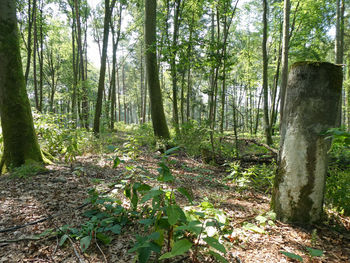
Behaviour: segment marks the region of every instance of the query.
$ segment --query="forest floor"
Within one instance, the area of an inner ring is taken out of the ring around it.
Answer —
[[[79,242],[71,238],[63,246],[59,246],[60,236],[39,235],[49,229],[57,230],[64,225],[77,226],[87,219],[82,215],[90,206],[81,207],[88,196],[88,189],[93,187],[102,192],[110,190],[109,186],[125,176],[125,167],[136,162],[129,158],[116,168],[112,168],[115,154],[88,154],[77,157],[75,162],[70,165],[58,162],[48,166],[48,171],[34,176],[23,178],[15,178],[10,175],[0,176],[0,262],[128,262],[134,262],[135,254],[127,251],[132,247],[136,234],[140,232],[140,225],[130,224],[123,228],[121,234],[113,236],[112,242],[108,245],[94,243],[84,254],[79,248]],[[255,218],[269,211],[270,195],[252,188],[240,188],[235,184],[226,180],[228,173],[224,167],[205,164],[200,160],[189,157],[182,151],[171,157],[170,168],[177,179],[176,184],[187,188],[192,193],[195,204],[206,200],[225,212],[229,221],[228,226],[232,233],[224,238],[224,244],[228,252],[225,257],[228,262],[294,262],[279,251],[290,252],[301,256],[304,262],[350,262],[350,219],[328,211],[325,223],[306,228],[285,224],[276,220],[270,225],[259,225]],[[144,149],[136,159],[138,165],[155,174],[161,154]],[[322,256],[311,258],[307,252],[307,246],[324,252]],[[188,257],[178,257],[175,262],[190,262]],[[199,262],[215,262],[214,260],[201,256]],[[110,192],[123,199],[123,190]],[[180,199],[180,205],[187,205],[185,200]],[[126,199],[123,204],[128,205]],[[36,222],[43,218],[43,222]],[[11,228],[26,225],[25,227]],[[159,183],[154,180],[152,184]],[[247,223],[251,223],[247,229]]]

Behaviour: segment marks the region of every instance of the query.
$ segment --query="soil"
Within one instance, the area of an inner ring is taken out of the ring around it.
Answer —
[[[24,178],[15,178],[10,175],[0,176],[0,262],[128,262],[135,262],[135,254],[127,252],[133,244],[135,234],[139,233],[139,226],[132,224],[126,226],[120,235],[113,235],[113,241],[107,246],[95,242],[84,254],[79,248],[79,241],[71,239],[62,246],[58,246],[60,237],[51,235],[37,236],[49,229],[57,231],[64,225],[78,226],[87,219],[82,215],[90,206],[84,206],[84,201],[88,196],[88,189],[94,187],[103,192],[111,189],[107,186],[125,177],[125,166],[133,163],[132,158],[125,158],[125,163],[112,169],[114,154],[102,154],[96,155],[88,154],[77,158],[73,164],[58,163],[48,166],[48,172]],[[237,185],[223,180],[228,174],[225,167],[205,164],[200,160],[194,159],[182,152],[171,158],[171,169],[177,180],[177,185],[185,187],[192,193],[195,202],[200,203],[205,198],[217,208],[225,211],[230,223],[228,227],[232,229],[231,234],[225,236],[224,244],[228,252],[225,257],[230,262],[294,262],[279,251],[291,252],[301,256],[304,262],[350,262],[350,218],[341,216],[331,211],[327,211],[324,223],[309,227],[295,226],[276,221],[270,225],[264,226],[263,233],[242,228],[247,223],[257,224],[256,217],[269,211],[270,195],[252,188],[239,189]],[[137,164],[155,174],[161,153],[143,150],[137,158]],[[322,250],[324,254],[320,257],[311,258],[307,252],[306,247]],[[216,262],[203,254],[199,258],[199,262]],[[168,262],[192,262],[188,256]],[[186,205],[186,201],[181,199],[179,204]],[[123,198],[121,189],[118,197]],[[124,199],[126,207],[129,204]],[[19,226],[16,230],[13,226]]]

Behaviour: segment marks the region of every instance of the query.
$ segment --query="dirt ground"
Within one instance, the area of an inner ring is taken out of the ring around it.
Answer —
[[[101,191],[109,190],[108,185],[123,177],[126,163],[117,168],[112,168],[112,155],[81,155],[72,166],[63,163],[48,166],[49,171],[38,175],[26,178],[14,178],[8,175],[0,176],[0,262],[130,262],[134,262],[135,254],[128,253],[138,229],[137,225],[128,225],[120,235],[115,235],[111,244],[107,246],[94,244],[83,254],[79,249],[79,242],[72,238],[61,247],[59,245],[59,237],[50,235],[39,237],[38,235],[49,229],[57,230],[62,226],[67,224],[75,226],[87,219],[81,215],[89,206],[81,207],[88,196],[87,192],[89,188],[96,187]],[[302,256],[304,262],[350,262],[350,219],[328,212],[328,217],[324,224],[306,228],[289,225],[276,221],[270,226],[266,226],[263,233],[241,229],[244,223],[254,223],[255,217],[269,211],[269,195],[249,189],[237,191],[236,186],[226,183],[222,180],[227,174],[223,168],[210,166],[183,154],[173,158],[171,169],[176,176],[179,185],[185,186],[192,192],[195,201],[201,201],[205,197],[217,208],[223,209],[227,213],[233,233],[226,238],[224,244],[228,252],[225,258],[230,262],[294,262],[279,251],[291,252]],[[138,164],[154,173],[160,156],[156,153],[144,152],[139,157]],[[324,251],[323,256],[311,258],[306,251],[306,247],[311,247]],[[190,262],[188,257],[179,257],[175,262]],[[202,262],[214,262],[213,260],[201,257]]]

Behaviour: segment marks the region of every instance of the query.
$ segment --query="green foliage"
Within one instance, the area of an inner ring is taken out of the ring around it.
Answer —
[[[324,253],[322,250],[312,248],[308,247],[305,247],[307,254],[311,259],[315,257],[322,257]],[[301,256],[294,253],[289,252],[285,251],[280,251],[280,253],[281,253],[289,258],[296,260],[300,262],[303,262],[303,258]]]
[[[223,254],[227,253],[226,249],[218,239],[227,222],[227,217],[223,211],[215,207],[206,200],[197,206],[192,205],[183,209],[177,204],[176,197],[181,194],[192,204],[193,200],[189,192],[184,187],[174,188],[175,179],[168,165],[170,161],[169,157],[177,151],[179,147],[175,147],[166,151],[160,160],[157,179],[164,186],[153,187],[147,183],[149,177],[141,167],[126,167],[125,178],[118,186],[122,188],[125,196],[130,202],[129,210],[123,207],[120,200],[100,193],[94,189],[90,189],[87,201],[93,207],[83,214],[89,219],[77,228],[66,226],[61,229],[62,236],[58,244],[63,245],[68,238],[74,238],[80,241],[81,250],[85,251],[90,247],[93,241],[98,241],[106,245],[111,242],[114,234],[121,234],[123,226],[129,223],[137,223],[143,226],[143,234],[136,235],[136,241],[128,252],[137,254],[139,262],[150,262],[153,253],[161,260],[183,255],[192,249],[194,257],[199,253],[197,244],[194,249],[194,240],[202,240],[210,247]],[[227,262],[221,255],[213,251],[202,251],[223,262]],[[117,167],[122,162],[117,156],[113,165]],[[165,248],[167,252],[159,255]]]
[[[121,205],[121,200],[100,194],[94,189],[89,189],[89,197],[86,201],[92,205],[92,209],[85,212],[84,215],[89,220],[83,224],[81,224],[79,228],[74,228],[67,225],[60,229],[63,234],[58,245],[62,246],[70,236],[71,237],[80,240],[80,244],[82,251],[86,251],[90,246],[92,241],[97,240],[106,245],[108,245],[112,240],[111,234],[120,234],[123,226],[127,223],[128,219],[126,210]]]
[[[183,124],[181,127],[181,136],[175,139],[176,144],[181,146],[184,147],[187,153],[193,156],[200,156],[201,154],[201,150],[204,148],[209,148],[210,145],[208,140],[209,136],[209,129],[204,126],[199,124],[195,121],[193,120]]]
[[[46,172],[47,170],[43,165],[34,161],[27,161],[26,163],[19,167],[13,168],[15,169],[10,169],[11,173],[11,176],[19,178],[26,178],[32,176],[33,176],[39,173]]]
[[[38,135],[40,145],[42,150],[52,156],[63,156],[64,160],[70,163],[74,161],[77,155],[82,154],[89,146],[94,140],[93,135],[89,133],[84,129],[80,128],[73,128],[73,124],[67,121],[68,116],[62,115],[58,115],[50,113],[45,114],[41,114],[37,112],[33,113],[35,128]]]
[[[261,165],[255,165],[248,168],[242,168],[239,163],[229,163],[230,168],[229,170],[230,174],[225,178],[225,181],[233,181],[237,185],[239,190],[244,190],[250,187],[252,187],[258,191],[262,191],[266,193],[271,192],[273,185],[274,175],[275,177],[276,164],[274,163],[270,165],[263,164]]]
[[[289,258],[297,260],[301,262],[303,262],[303,258],[300,256],[296,254],[284,251],[280,251],[280,253],[281,253]]]
[[[325,135],[333,139],[332,147],[330,153],[331,164],[328,169],[328,174],[326,182],[326,186],[325,201],[337,210],[345,215],[350,215],[350,194],[349,196],[350,188],[350,133],[343,131],[339,129],[330,129]]]

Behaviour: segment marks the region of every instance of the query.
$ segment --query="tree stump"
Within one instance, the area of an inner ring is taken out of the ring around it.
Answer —
[[[330,147],[331,141],[325,138],[322,133],[332,127],[340,126],[339,107],[341,100],[342,74],[342,66],[324,62],[298,62],[291,66],[289,75],[281,124],[281,137],[279,161],[272,198],[272,206],[279,219],[285,222],[308,224],[319,220],[321,216],[324,196],[325,180],[327,169],[327,153]]]

